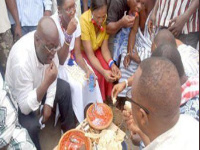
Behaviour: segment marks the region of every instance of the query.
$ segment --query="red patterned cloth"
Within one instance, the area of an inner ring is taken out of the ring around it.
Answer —
[[[103,100],[104,102],[106,99],[106,98],[111,96],[112,88],[113,88],[113,84],[106,81],[103,75],[94,68],[91,64],[85,53],[86,52],[82,52],[82,54],[84,58],[87,62],[92,68],[94,70],[96,77],[97,75],[99,85],[100,87],[101,92]],[[98,50],[94,52],[95,54],[95,55],[101,64],[104,69],[109,70],[110,70],[110,69],[107,63],[104,59],[101,52],[101,49]]]
[[[183,84],[181,88],[182,92],[182,94],[181,105],[180,103],[181,106],[187,102],[194,97],[198,95],[199,95],[199,77],[191,77],[186,81],[187,82]]]

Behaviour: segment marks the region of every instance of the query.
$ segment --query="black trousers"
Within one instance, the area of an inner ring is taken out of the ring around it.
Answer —
[[[70,86],[67,82],[61,79],[58,79],[57,82],[57,87],[56,96],[54,104],[55,106],[58,102],[60,114],[61,128],[64,132],[65,132],[76,127],[75,116],[72,106],[72,103]],[[41,149],[39,141],[39,138],[40,126],[38,118],[35,113],[36,112],[32,112],[28,115],[23,115],[19,109],[19,121],[22,126],[27,129],[31,138],[37,149],[38,150],[40,150]]]

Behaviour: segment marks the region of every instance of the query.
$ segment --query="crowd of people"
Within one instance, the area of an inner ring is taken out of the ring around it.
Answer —
[[[0,25],[0,144],[0,149],[16,149],[23,150],[27,149],[40,150],[39,133],[45,126],[45,124],[55,111],[56,120],[60,119],[62,133],[74,128],[85,119],[87,108],[94,102],[111,104],[113,99],[117,99],[117,107],[123,112],[124,119],[131,134],[132,143],[145,150],[181,149],[190,150],[199,150],[199,0],[193,0],[31,0],[27,1],[17,0],[0,0],[0,7],[1,20]],[[131,102],[131,111],[124,109],[125,100]],[[35,112],[40,110],[40,116]]]

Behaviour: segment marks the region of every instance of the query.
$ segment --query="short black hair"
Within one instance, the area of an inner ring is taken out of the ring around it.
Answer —
[[[91,5],[90,9],[93,11],[98,9],[104,6],[107,6],[107,0],[93,0],[91,1]]]
[[[152,53],[152,57],[164,57],[170,60],[175,66],[179,74],[179,76],[180,78],[184,76],[182,75],[185,75],[185,73],[183,65],[180,54],[176,47],[175,47],[171,45],[167,45],[165,44],[160,46]]]
[[[179,78],[178,73],[175,67],[172,62],[165,58],[161,57],[153,57],[146,59],[140,64],[141,74],[138,80],[138,83],[136,87],[136,91],[138,100],[143,106],[147,107],[147,109],[157,117],[159,117],[159,119],[165,119],[173,118],[175,114],[179,113],[179,108],[181,100],[181,84]]]

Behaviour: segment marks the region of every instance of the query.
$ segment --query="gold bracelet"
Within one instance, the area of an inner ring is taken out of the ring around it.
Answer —
[[[70,46],[70,43],[67,43],[65,40],[64,43],[68,46]]]

